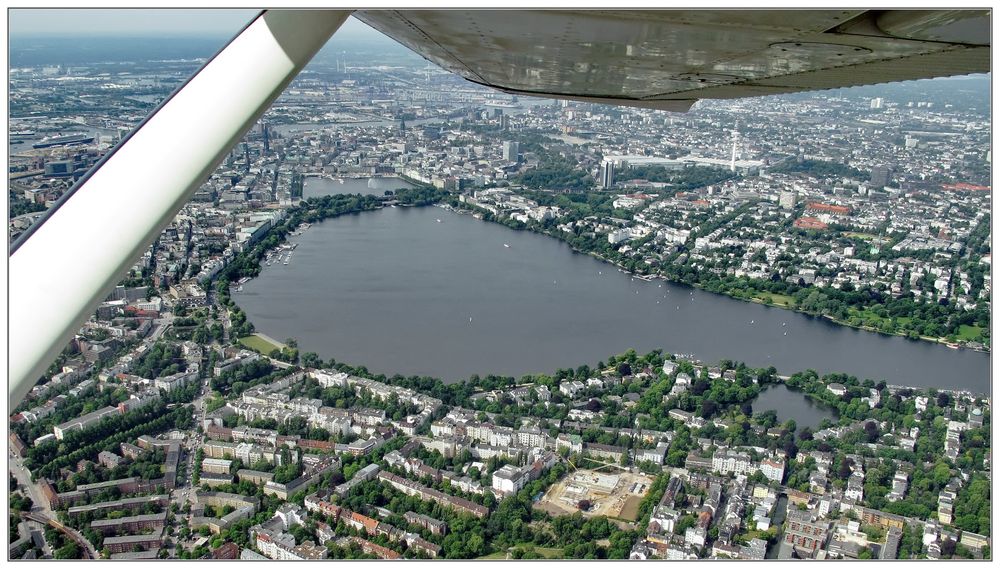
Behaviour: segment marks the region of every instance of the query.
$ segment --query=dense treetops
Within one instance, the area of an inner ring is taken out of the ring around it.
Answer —
[[[185,370],[186,366],[180,346],[163,342],[158,342],[147,352],[140,357],[134,369],[134,373],[140,377],[147,378],[155,378],[168,376]]]

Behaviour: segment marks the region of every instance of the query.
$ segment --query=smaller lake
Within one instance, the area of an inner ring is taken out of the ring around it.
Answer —
[[[364,178],[353,178],[331,179],[315,177],[307,177],[303,184],[303,199],[332,195],[357,194],[383,196],[385,191],[390,190],[394,191],[403,188],[411,188],[415,186],[400,178],[394,177]]]
[[[823,419],[827,418],[834,422],[838,419],[836,410],[815,402],[807,397],[804,393],[790,389],[782,384],[769,387],[752,402],[753,413],[755,414],[770,410],[775,410],[780,424],[790,419],[794,420],[798,429],[808,426],[815,431]]]

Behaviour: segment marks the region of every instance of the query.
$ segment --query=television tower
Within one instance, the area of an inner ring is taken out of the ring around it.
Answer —
[[[735,166],[739,136],[738,127],[738,120],[732,132],[732,151],[731,156],[730,171],[735,172],[736,169]]]

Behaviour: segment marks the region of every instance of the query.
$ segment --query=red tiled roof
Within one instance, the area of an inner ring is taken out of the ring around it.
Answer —
[[[352,512],[351,517],[352,520],[363,525],[366,530],[370,533],[374,533],[374,532],[380,522],[371,518],[355,512]]]
[[[809,209],[826,212],[837,215],[849,215],[851,211],[849,207],[826,204],[818,202],[809,202],[806,209]]]
[[[827,229],[828,225],[818,219],[810,217],[802,217],[795,220],[793,224],[795,228],[812,229]]]
[[[942,185],[942,188],[948,190],[955,190],[978,191],[990,191],[992,187],[988,186],[984,186],[971,184],[961,182],[954,184],[946,184]]]

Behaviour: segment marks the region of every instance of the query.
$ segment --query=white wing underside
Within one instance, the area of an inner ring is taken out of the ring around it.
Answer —
[[[619,11],[597,10],[564,11],[482,10],[362,10],[353,15],[432,62],[471,81],[511,93],[679,111],[685,111],[699,98],[725,99],[769,95],[915,79],[987,72],[990,66],[990,13],[986,10],[923,11],[915,10],[671,10]]]

